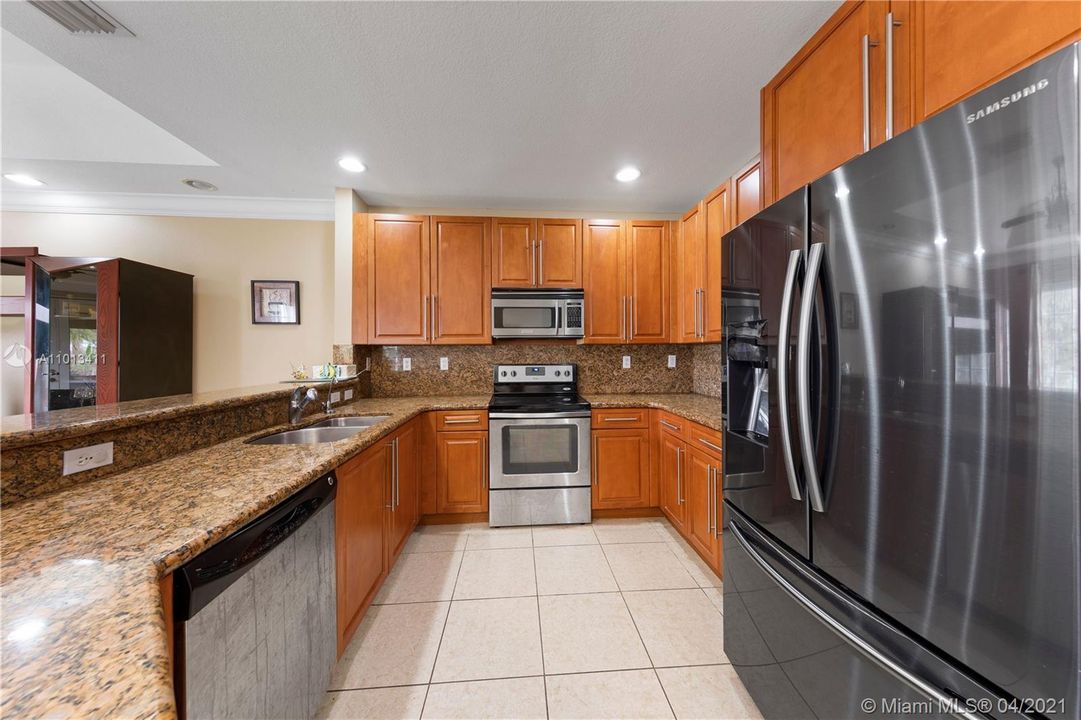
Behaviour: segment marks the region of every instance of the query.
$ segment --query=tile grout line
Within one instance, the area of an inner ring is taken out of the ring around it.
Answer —
[[[425,686],[425,692],[422,704],[419,718],[423,718],[424,711],[434,675],[434,671],[437,665],[440,652],[446,629],[453,606],[454,601],[453,599],[462,566],[464,563],[464,550],[456,572],[454,584],[451,589],[451,598],[448,605],[435,655],[433,660],[428,682]]]
[[[546,663],[544,653],[543,632],[541,618],[539,583],[536,562],[536,547],[534,543],[533,529],[531,525],[530,529],[531,545],[532,543],[531,552],[533,562],[535,586],[536,593],[535,597],[537,609],[538,629],[541,657],[542,680],[545,706],[545,715],[546,719],[550,718],[550,712],[548,704],[547,687],[547,678]]]

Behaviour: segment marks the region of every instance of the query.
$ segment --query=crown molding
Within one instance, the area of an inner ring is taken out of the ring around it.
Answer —
[[[156,215],[169,216],[334,221],[334,198],[310,199],[174,194],[85,192],[69,192],[53,190],[5,189],[0,194],[0,208],[6,211],[89,214]]]

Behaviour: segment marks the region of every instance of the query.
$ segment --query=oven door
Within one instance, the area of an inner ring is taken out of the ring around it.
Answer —
[[[569,487],[590,486],[590,419],[588,415],[565,416],[517,414],[490,415],[489,427],[490,443],[490,488],[494,490],[505,489]]]
[[[492,334],[493,338],[506,337],[553,337],[559,334],[561,319],[561,301],[554,299],[492,299]]]

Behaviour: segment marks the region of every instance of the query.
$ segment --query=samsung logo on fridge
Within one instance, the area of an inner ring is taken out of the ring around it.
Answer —
[[[987,106],[977,111],[966,116],[966,123],[970,124],[1025,98],[1049,86],[1049,80],[1042,79],[1037,82],[1014,92]]]

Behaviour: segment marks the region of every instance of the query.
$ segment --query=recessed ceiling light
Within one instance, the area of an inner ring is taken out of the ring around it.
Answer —
[[[620,169],[615,175],[616,180],[625,183],[635,181],[641,176],[641,172],[638,168],[631,166],[627,166]]]
[[[183,179],[182,183],[193,189],[201,191],[213,192],[218,190],[218,187],[208,182],[196,179]]]
[[[45,185],[44,182],[25,174],[15,173],[10,174],[4,174],[3,177],[17,184],[34,187],[39,187]]]
[[[338,160],[338,163],[341,168],[347,171],[355,173],[360,173],[366,171],[366,166],[357,158],[353,156],[344,156]]]
[[[949,240],[943,235],[939,234],[934,239],[934,244],[937,246],[944,246]]]

